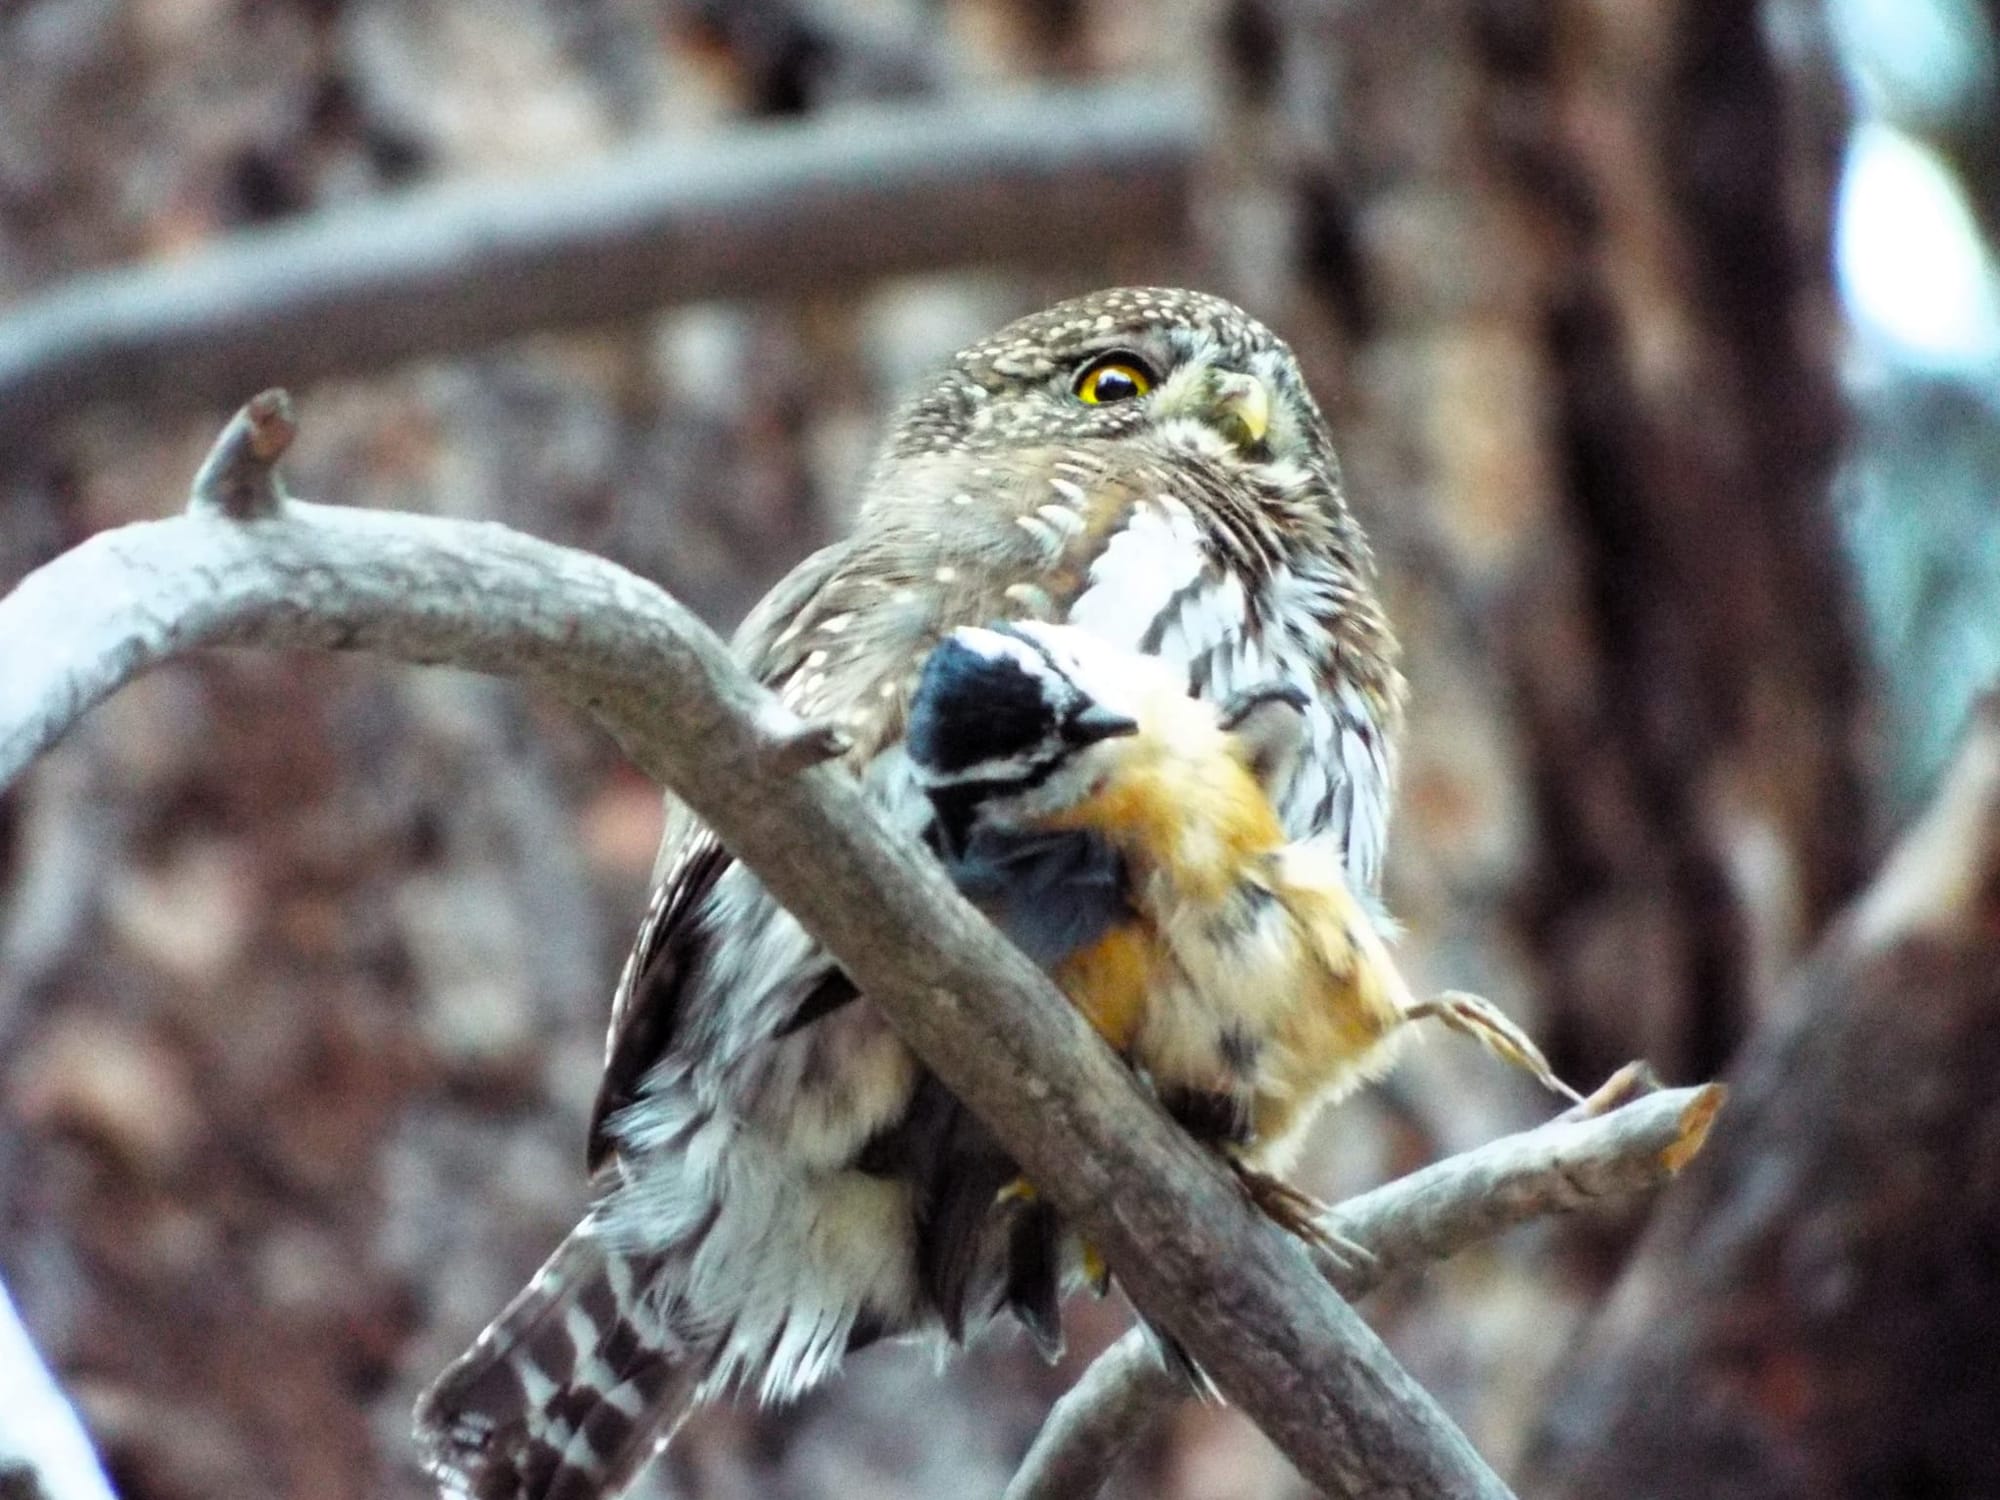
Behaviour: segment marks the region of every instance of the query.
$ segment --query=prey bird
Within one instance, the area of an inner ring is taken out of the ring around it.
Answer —
[[[1319,1205],[1282,1180],[1318,1110],[1387,1068],[1411,1022],[1434,1018],[1465,1032],[1573,1101],[1531,1040],[1489,1002],[1459,992],[1420,1002],[1411,993],[1372,914],[1334,850],[1287,834],[1277,806],[1308,748],[1310,699],[1288,681],[1252,685],[1216,703],[1189,696],[1182,675],[1160,659],[1125,651],[1075,627],[1028,624],[955,630],[929,657],[912,703],[906,749],[935,810],[933,841],[958,886],[1051,975],[1104,1039],[1146,1079],[1169,1114],[1224,1156],[1255,1203],[1293,1232],[1344,1253],[1322,1226]],[[1019,1182],[1004,1182],[1000,1200],[1022,1205],[1011,1235],[1020,1307],[1052,1319],[1065,1249],[1056,1223]],[[1010,1169],[994,1162],[987,1176],[1004,1180]]]

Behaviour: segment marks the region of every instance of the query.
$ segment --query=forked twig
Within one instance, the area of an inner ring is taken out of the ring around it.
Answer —
[[[1630,1064],[1578,1108],[1553,1121],[1448,1159],[1339,1205],[1328,1214],[1328,1229],[1367,1252],[1366,1258],[1315,1255],[1316,1267],[1344,1297],[1358,1300],[1392,1276],[1448,1257],[1514,1225],[1655,1188],[1671,1178],[1699,1150],[1726,1096],[1720,1085],[1642,1093],[1644,1068]],[[1161,1415],[1188,1394],[1185,1380],[1161,1366],[1144,1331],[1134,1329],[1099,1357],[1056,1405],[1006,1492],[1006,1500],[1089,1500]]]

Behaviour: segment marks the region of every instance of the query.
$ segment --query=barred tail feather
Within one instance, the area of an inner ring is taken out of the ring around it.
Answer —
[[[678,1347],[641,1295],[659,1268],[643,1258],[608,1254],[588,1223],[571,1234],[489,1328],[422,1396],[416,1408],[416,1428],[425,1463],[445,1495],[469,1500],[596,1500],[617,1495],[631,1481],[688,1410],[703,1371],[696,1351]]]

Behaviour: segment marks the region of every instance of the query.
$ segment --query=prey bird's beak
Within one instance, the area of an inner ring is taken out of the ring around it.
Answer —
[[[1066,726],[1066,736],[1073,744],[1082,745],[1110,738],[1132,735],[1138,733],[1140,726],[1136,721],[1124,715],[1118,714],[1100,704],[1092,703],[1072,716]]]
[[[1248,373],[1231,373],[1218,378],[1214,390],[1214,410],[1218,429],[1239,447],[1249,449],[1264,443],[1270,425],[1271,405],[1269,390],[1261,378]]]

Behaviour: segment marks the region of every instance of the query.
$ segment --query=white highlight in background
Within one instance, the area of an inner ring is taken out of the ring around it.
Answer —
[[[1859,331],[1894,346],[1892,352],[1919,362],[1949,365],[1982,364],[2000,357],[2000,284],[1955,176],[1928,148],[1900,132],[1877,122],[1857,127],[1849,145],[1836,212],[1836,264],[1844,296]]]

